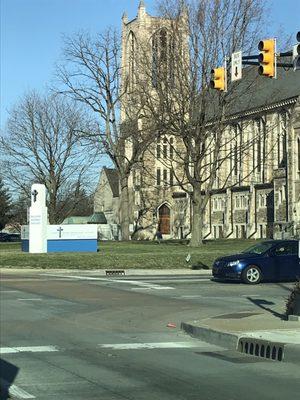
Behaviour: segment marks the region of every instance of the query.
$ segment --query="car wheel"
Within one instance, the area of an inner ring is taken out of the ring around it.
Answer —
[[[262,276],[260,269],[256,266],[254,265],[250,265],[243,271],[242,275],[242,279],[244,283],[251,284],[257,284],[261,282]]]

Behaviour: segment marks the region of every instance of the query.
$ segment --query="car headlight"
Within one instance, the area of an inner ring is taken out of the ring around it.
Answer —
[[[239,264],[240,260],[235,260],[237,261],[231,261],[227,263],[227,266],[232,267],[230,266],[235,266]]]

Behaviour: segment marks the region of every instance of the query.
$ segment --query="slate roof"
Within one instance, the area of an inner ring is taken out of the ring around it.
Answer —
[[[107,224],[107,221],[105,216],[103,212],[97,212],[89,216],[71,216],[65,219],[62,224]]]
[[[64,224],[87,224],[90,217],[91,216],[71,216],[67,218],[61,223]]]
[[[117,170],[112,168],[108,168],[104,167],[103,169],[106,174],[107,178],[113,194],[113,197],[119,197],[119,178]]]
[[[107,224],[107,220],[104,213],[102,212],[96,212],[91,216],[89,217],[88,224]]]
[[[292,69],[286,70],[282,68],[277,68],[277,79],[272,79],[258,75],[256,66],[243,69],[243,79],[236,83],[228,83],[231,85],[235,86],[236,92],[228,113],[227,116],[245,113],[250,114],[261,109],[272,108],[280,105],[280,103],[297,99],[300,95],[300,70],[296,71]]]

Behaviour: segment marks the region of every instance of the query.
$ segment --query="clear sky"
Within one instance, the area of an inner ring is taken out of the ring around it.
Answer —
[[[62,42],[62,34],[70,35],[75,32],[82,30],[93,32],[100,32],[108,26],[120,27],[122,12],[127,11],[129,19],[136,17],[139,0],[0,0],[1,8],[1,126],[3,127],[7,118],[7,111],[25,91],[32,89],[43,90],[53,76],[55,62],[59,59]],[[269,0],[270,7],[269,20],[269,32],[278,32],[280,27],[288,34],[294,35],[296,31],[300,30],[300,0]],[[155,0],[145,0],[147,10],[150,14],[154,13]]]

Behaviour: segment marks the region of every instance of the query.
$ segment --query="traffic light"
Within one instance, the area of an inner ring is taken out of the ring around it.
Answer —
[[[210,83],[212,88],[222,91],[226,91],[227,87],[226,76],[226,71],[225,67],[219,67],[211,70],[212,78]]]
[[[258,50],[259,48],[260,53],[258,57],[258,61],[260,64],[258,71],[259,74],[265,76],[272,78],[276,78],[276,39],[272,38],[274,39],[268,39],[260,41],[258,45]]]
[[[299,31],[296,36],[296,38],[298,42],[297,44],[293,46],[293,67],[294,71],[299,70],[300,70],[300,31]]]

